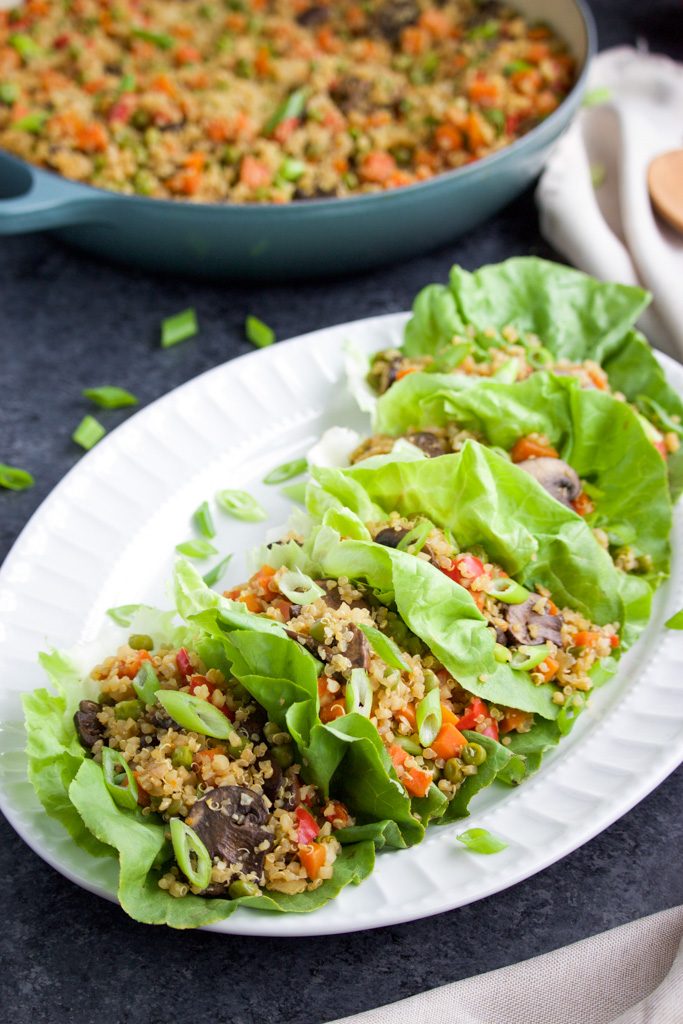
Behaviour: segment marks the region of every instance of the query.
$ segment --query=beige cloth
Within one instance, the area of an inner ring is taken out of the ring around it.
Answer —
[[[683,1024],[683,906],[653,915],[527,961],[445,986],[378,1009],[347,1018],[333,1024]]]

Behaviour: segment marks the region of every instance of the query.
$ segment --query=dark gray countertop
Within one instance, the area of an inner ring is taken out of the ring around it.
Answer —
[[[509,890],[460,910],[411,924],[356,935],[294,941],[249,939],[155,929],[133,923],[115,906],[82,891],[49,868],[0,820],[1,935],[0,1017],[15,1024],[79,1024],[103,1020],[124,1024],[182,1024],[204,1020],[237,1024],[315,1024],[542,953],[635,918],[683,902],[679,852],[683,838],[683,772],[681,768],[644,801],[607,831],[561,862]],[[37,486],[19,495],[0,491],[0,560],[4,557],[28,517],[79,456],[68,436],[87,408],[79,396],[82,388],[109,381],[130,388],[146,403],[195,375],[249,349],[241,333],[246,313],[254,312],[273,326],[281,338],[350,319],[405,309],[423,284],[444,279],[453,261],[470,268],[520,253],[553,254],[540,239],[532,196],[528,194],[498,217],[443,251],[360,278],[293,286],[237,286],[166,280],[117,269],[83,256],[44,236],[0,240],[0,460],[32,470]],[[681,1],[594,0],[602,47],[646,37],[652,48],[683,58]],[[157,347],[158,323],[165,316],[191,304],[197,309],[202,329],[198,338],[167,352]],[[101,414],[109,428],[124,418],[124,411]]]

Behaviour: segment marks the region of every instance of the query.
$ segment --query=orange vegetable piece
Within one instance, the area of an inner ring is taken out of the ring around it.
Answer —
[[[261,567],[251,578],[250,582],[258,589],[269,592],[271,589],[269,585],[275,575],[276,571],[274,568],[266,564]]]
[[[449,723],[454,725],[458,725],[459,718],[447,705],[442,702],[441,704],[442,716],[442,724],[446,724]]]
[[[435,141],[438,148],[446,152],[450,152],[462,149],[464,141],[462,133],[456,126],[445,122],[437,127],[435,133]]]
[[[559,669],[559,664],[553,657],[546,657],[536,670],[538,672],[543,676],[545,682],[548,682],[556,676]]]
[[[263,163],[249,154],[243,157],[240,169],[240,182],[253,190],[270,185],[272,176],[269,168]]]
[[[573,646],[580,647],[586,647],[591,648],[596,646],[600,638],[600,633],[593,631],[580,631],[575,634],[573,642]]]
[[[407,367],[399,370],[396,374],[396,380],[398,381],[411,374],[417,372],[417,368],[413,367]]]
[[[404,719],[414,731],[416,728],[416,713],[414,704],[411,703],[401,708],[399,711],[395,712],[395,717]]]
[[[430,39],[429,34],[424,28],[413,26],[408,26],[401,32],[401,49],[403,53],[414,56],[420,55],[426,51],[430,44]]]
[[[539,458],[544,457],[559,458],[559,454],[553,446],[535,438],[528,436],[519,439],[510,451],[511,460],[515,463],[521,462],[531,458]]]
[[[421,14],[418,25],[436,38],[441,38],[446,37],[450,34],[453,27],[449,17],[444,13],[434,8],[429,8]]]
[[[361,31],[366,25],[367,19],[362,7],[355,5],[348,8],[345,16],[348,27],[353,31]]]
[[[389,153],[384,151],[378,150],[370,152],[364,157],[359,169],[361,179],[367,182],[383,184],[389,179],[396,170],[397,166],[393,156]]]
[[[249,611],[256,613],[260,612],[262,609],[262,601],[252,593],[245,593],[238,596],[237,600],[245,605]]]
[[[320,713],[320,718],[323,723],[327,723],[345,715],[346,711],[344,704],[338,701],[336,701],[327,707],[321,708]]]
[[[468,95],[471,101],[479,103],[483,106],[492,106],[499,102],[500,96],[498,84],[484,78],[478,78],[471,82],[468,88]]]
[[[532,717],[529,713],[515,709],[508,709],[505,716],[499,724],[499,730],[502,734],[506,734],[512,731],[518,731],[525,728]]]
[[[452,722],[443,723],[437,736],[431,745],[437,756],[446,760],[456,756],[467,744],[467,740],[464,736]]]
[[[184,44],[176,48],[174,56],[176,64],[183,65],[201,61],[202,56],[200,51],[194,46],[190,44]]]
[[[326,852],[323,845],[319,843],[313,843],[299,847],[298,855],[299,859],[310,879],[315,880],[317,879],[321,870],[324,866],[326,862]]]
[[[258,76],[265,77],[270,73],[271,67],[271,63],[270,52],[267,47],[260,47],[257,52],[254,62],[254,68]]]
[[[415,767],[406,771],[402,777],[402,781],[407,791],[412,795],[418,797],[424,797],[427,793],[432,782],[432,773]]]
[[[469,112],[465,125],[469,148],[473,151],[480,148],[485,144],[486,140],[483,127],[483,122],[476,112]]]
[[[325,809],[324,817],[329,821],[337,828],[345,827],[349,823],[350,817],[348,810],[344,804],[338,801],[333,801],[329,810]]]
[[[392,744],[388,749],[391,760],[395,767],[402,765],[406,761],[408,754],[403,748],[396,744]]]
[[[573,508],[579,515],[584,516],[591,514],[594,510],[593,503],[585,492],[581,492],[577,498],[572,503]]]
[[[107,149],[108,139],[107,133],[103,126],[96,122],[93,122],[82,126],[77,133],[77,146],[86,153],[102,152]]]
[[[136,652],[136,656],[119,663],[117,670],[119,675],[128,677],[130,679],[134,679],[142,666],[143,662],[152,660],[148,651],[144,650]]]

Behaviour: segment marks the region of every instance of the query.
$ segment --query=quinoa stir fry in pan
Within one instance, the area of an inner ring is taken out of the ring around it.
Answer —
[[[476,161],[514,142],[555,110],[575,83],[575,64],[564,44],[546,24],[530,24],[512,8],[495,0],[374,0],[332,3],[327,0],[121,0],[75,0],[69,4],[30,0],[0,15],[0,146],[28,161],[78,181],[128,194],[203,202],[283,203],[291,200],[354,195],[409,185]]]

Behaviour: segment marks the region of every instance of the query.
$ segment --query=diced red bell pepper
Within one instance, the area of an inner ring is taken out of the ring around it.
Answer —
[[[180,648],[176,656],[176,660],[178,668],[182,675],[187,676],[193,673],[193,668],[188,653],[185,648]]]
[[[473,581],[484,573],[484,566],[480,559],[470,554],[458,555],[453,561],[453,565],[450,570],[442,568],[442,572],[457,583],[469,588]]]
[[[310,812],[300,805],[296,809],[295,813],[297,821],[297,842],[301,845],[306,845],[312,842],[320,832],[320,828]]]
[[[457,722],[457,728],[460,730],[476,730],[478,725],[478,720],[482,715],[486,718],[490,718],[488,706],[479,697],[475,697]],[[483,730],[482,734],[494,739],[498,741],[498,726],[493,718],[490,724]]]
[[[208,691],[208,701],[213,703],[211,699],[214,693],[219,687],[209,681],[204,675],[199,674],[195,674],[190,677],[189,690],[192,695],[197,695],[197,690],[202,687],[206,687]],[[226,704],[217,708],[231,721],[235,721],[235,712]]]

